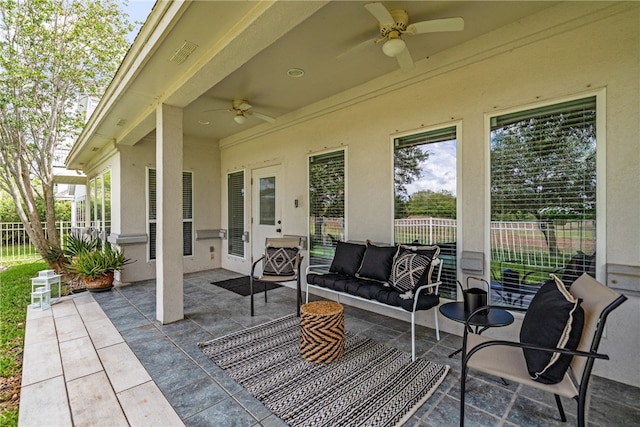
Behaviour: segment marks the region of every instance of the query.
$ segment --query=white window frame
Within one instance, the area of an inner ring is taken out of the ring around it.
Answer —
[[[462,277],[460,269],[459,255],[462,249],[462,228],[464,212],[462,208],[462,142],[463,135],[462,130],[462,120],[453,121],[437,124],[422,128],[405,131],[390,135],[389,151],[391,176],[390,188],[392,201],[390,208],[390,217],[392,220],[390,226],[390,234],[395,240],[395,162],[394,158],[395,154],[395,140],[401,138],[451,127],[455,127],[456,137],[456,219],[457,223],[456,230],[456,277]]]

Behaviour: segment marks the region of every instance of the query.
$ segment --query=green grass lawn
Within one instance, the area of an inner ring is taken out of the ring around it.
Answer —
[[[22,359],[27,309],[30,302],[31,278],[37,276],[38,271],[49,268],[45,262],[34,262],[11,266],[0,273],[0,426],[17,426],[18,420],[17,394],[19,400],[19,390],[21,379]]]

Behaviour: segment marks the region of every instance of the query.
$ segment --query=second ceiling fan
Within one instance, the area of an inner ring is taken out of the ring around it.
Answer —
[[[247,121],[247,116],[254,116],[260,119],[270,123],[275,123],[276,119],[272,117],[262,113],[252,110],[253,107],[246,100],[238,99],[234,99],[232,102],[232,109],[223,109],[205,110],[208,111],[228,111],[234,113],[234,121],[239,124],[243,124]]]
[[[414,63],[410,53],[402,37],[405,34],[414,35],[435,32],[460,31],[464,29],[464,18],[458,17],[430,20],[409,24],[409,18],[408,14],[405,10],[395,9],[389,10],[381,3],[369,3],[364,6],[379,22],[380,38],[374,42],[384,42],[382,49],[385,55],[396,58],[401,69],[406,71],[410,70],[414,67]]]

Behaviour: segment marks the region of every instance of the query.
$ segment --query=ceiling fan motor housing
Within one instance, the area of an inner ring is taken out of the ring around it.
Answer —
[[[398,9],[394,9],[389,11],[395,23],[390,24],[380,25],[380,33],[382,37],[388,37],[392,32],[396,32],[396,38],[399,33],[402,33],[406,31],[408,24],[408,13],[404,10]]]

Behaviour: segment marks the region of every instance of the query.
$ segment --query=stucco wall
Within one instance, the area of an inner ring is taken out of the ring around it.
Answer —
[[[120,147],[118,155],[109,160],[120,168],[120,196],[113,195],[113,216],[121,218],[120,225],[112,227],[112,232],[122,236],[146,235],[147,208],[146,175],[147,168],[155,168],[155,142],[153,138],[147,138],[132,147]],[[217,142],[198,140],[185,135],[184,142],[184,160],[183,171],[193,171],[194,231],[220,228],[220,176],[218,172],[219,152]],[[219,239],[195,240],[194,255],[184,258],[184,273],[221,267],[221,248]],[[136,260],[135,268],[125,268],[121,277],[122,282],[132,282],[155,277],[155,261],[147,261],[147,243],[124,245],[128,257]],[[209,251],[213,245],[214,251]]]
[[[249,176],[251,169],[266,164],[281,164],[287,178],[283,206],[291,206],[298,195],[307,195],[307,155],[347,146],[347,238],[358,240],[392,241],[392,194],[391,141],[395,134],[440,124],[461,122],[458,176],[461,200],[459,250],[487,251],[488,247],[488,195],[486,184],[488,171],[486,115],[594,94],[604,96],[599,113],[606,114],[605,141],[599,141],[603,162],[598,184],[603,191],[598,205],[601,254],[600,279],[605,280],[604,263],[636,265],[640,264],[640,176],[639,105],[640,83],[639,15],[637,6],[625,5],[604,10],[598,5],[569,5],[546,11],[419,63],[416,72],[408,75],[399,72],[377,80],[279,120],[278,131],[263,134],[254,132],[221,141],[221,183],[224,188],[227,172],[244,168]],[[640,344],[636,326],[640,321],[638,297],[633,297],[611,316],[602,349],[611,355],[611,362],[596,363],[596,373],[640,387],[640,373],[637,367]],[[287,234],[308,234],[306,200],[303,209],[285,209],[283,216]],[[460,325],[445,321],[442,326],[445,330],[460,331]],[[420,320],[429,325],[433,316],[428,312]],[[223,188],[222,212],[226,212],[226,192]],[[489,333],[510,334],[496,329]],[[222,266],[231,266],[224,258]]]

